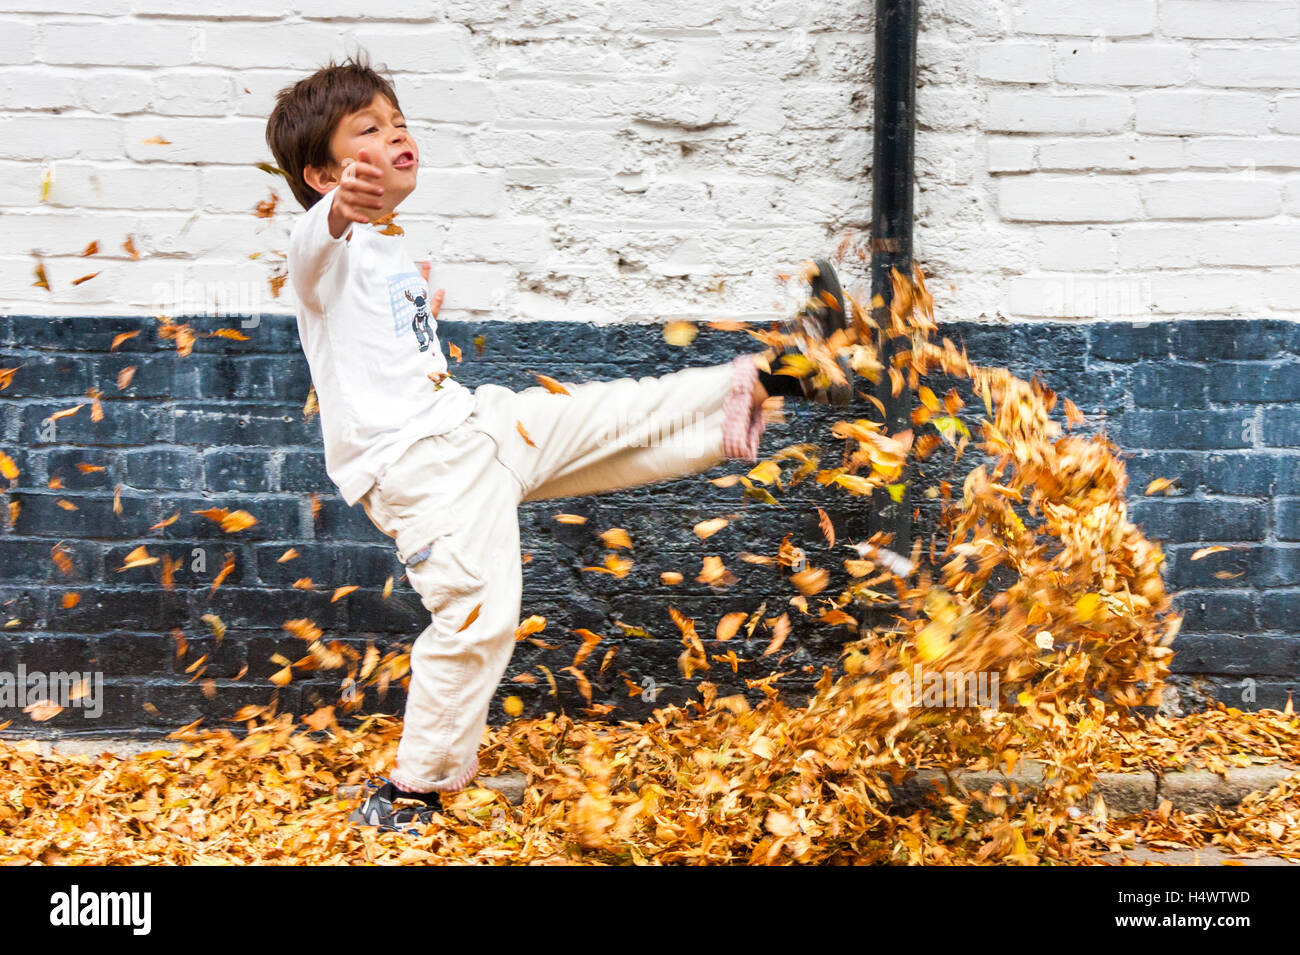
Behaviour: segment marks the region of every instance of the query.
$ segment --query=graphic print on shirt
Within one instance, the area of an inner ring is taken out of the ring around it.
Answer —
[[[416,311],[412,323],[412,327],[420,344],[420,350],[425,351],[429,346],[430,337],[429,330],[429,314],[427,310],[427,300],[424,292],[413,295],[410,289],[405,292],[406,298],[415,305]]]
[[[426,284],[417,272],[408,272],[388,276],[388,289],[394,322],[394,333],[396,338],[400,338],[409,331],[413,332],[422,352],[428,350],[433,338],[430,327],[432,317],[428,309],[428,292]]]

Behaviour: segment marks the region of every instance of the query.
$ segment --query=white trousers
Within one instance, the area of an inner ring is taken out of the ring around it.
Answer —
[[[419,439],[386,469],[360,503],[378,530],[395,540],[408,580],[433,618],[414,643],[403,731],[391,779],[411,791],[452,791],[466,786],[478,771],[477,753],[492,699],[512,654],[521,609],[522,571],[517,507],[520,503],[616,490],[700,473],[728,458],[754,462],[764,425],[761,411],[751,405],[757,370],[751,355],[741,354],[727,364],[692,367],[658,377],[566,384],[569,395],[555,394],[538,385],[517,392],[489,383],[475,388],[475,411],[452,431]],[[476,606],[479,614],[468,626],[463,626]]]

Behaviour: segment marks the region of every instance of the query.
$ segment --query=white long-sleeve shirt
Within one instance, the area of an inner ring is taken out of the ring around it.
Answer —
[[[429,307],[429,291],[400,235],[386,236],[372,224],[352,223],[338,240],[330,234],[328,219],[334,195],[327,193],[297,220],[291,232],[287,268],[298,301],[297,326],[316,392],[325,451],[326,470],[349,506],[356,504],[383,471],[420,437],[447,432],[467,419],[474,406],[474,393],[451,377],[443,379],[440,389],[428,375],[448,371]]]

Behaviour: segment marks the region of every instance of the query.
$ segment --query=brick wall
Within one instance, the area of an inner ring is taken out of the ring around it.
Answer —
[[[869,221],[871,5],[792,0],[678,2],[487,0],[368,4],[365,17],[337,3],[192,5],[178,2],[3,1],[0,14],[0,305],[8,313],[150,314],[162,289],[196,282],[200,307],[232,282],[263,310],[292,312],[290,299],[272,299],[266,281],[295,210],[291,196],[253,164],[270,159],[262,132],[275,91],[325,60],[361,45],[389,67],[423,148],[422,186],[401,210],[416,256],[434,259],[448,319],[658,321],[669,315],[774,315],[772,270],[818,252]],[[951,0],[925,4],[919,45],[918,250],[953,318],[1297,317],[1300,296],[1300,2],[1292,0]],[[276,220],[250,220],[251,210],[273,190],[285,197]],[[44,258],[53,290],[32,288],[34,252]],[[142,259],[130,261],[120,246],[132,234]],[[99,258],[76,258],[90,240],[100,241]]]
[[[304,616],[358,650],[410,641],[427,625],[427,614],[403,578],[390,542],[335,493],[323,469],[318,421],[304,419],[299,398],[308,374],[290,317],[267,317],[244,342],[202,337],[184,359],[141,318],[61,318],[0,316],[0,345],[22,365],[0,398],[1,446],[9,450],[22,474],[8,499],[19,503],[18,520],[0,534],[0,669],[103,670],[107,681],[105,714],[92,725],[71,708],[46,726],[71,732],[174,727],[203,715],[216,719],[271,698],[272,653],[299,660],[304,644],[281,629],[286,620]],[[1300,381],[1300,324],[1227,320],[1180,324],[950,323],[944,329],[978,361],[1041,374],[1129,452],[1133,514],[1168,547],[1170,584],[1186,617],[1174,665],[1185,706],[1217,697],[1239,706],[1281,706],[1300,681]],[[766,607],[765,618],[789,610],[793,626],[781,686],[797,697],[834,658],[849,632],[810,623],[786,604],[795,591],[777,569],[743,562],[741,552],[772,554],[784,533],[833,574],[831,593],[846,585],[843,547],[830,554],[818,528],[818,505],[828,510],[842,542],[865,538],[871,518],[859,500],[804,483],[771,508],[704,480],[736,469],[721,466],[702,477],[596,497],[528,504],[521,509],[525,613],[547,616],[550,650],[520,643],[509,674],[532,673],[538,684],[506,683],[496,702],[517,693],[532,713],[584,707],[572,677],[561,672],[581,642],[570,631],[581,626],[605,635],[618,652],[604,675],[589,666],[596,702],[615,704],[620,717],[647,716],[653,701],[628,696],[628,685],[661,688],[653,703],[683,702],[691,692],[675,665],[682,644],[667,607],[695,618],[701,634],[711,634],[723,614]],[[526,388],[534,370],[572,381],[647,374],[728,360],[738,337],[706,329],[688,351],[669,347],[651,325],[443,323],[442,336],[468,356],[455,372],[470,387],[487,381]],[[127,364],[139,368],[131,393],[106,398],[103,421],[91,422],[88,409],[58,422],[55,433],[22,442],[50,412],[72,406],[88,381],[111,379]],[[811,439],[835,454],[828,427],[838,416],[805,404],[765,436],[762,454]],[[771,671],[774,659],[758,660],[772,634],[762,627],[750,641],[705,642],[711,655],[733,649],[746,661],[736,675],[716,660],[709,676],[731,691]],[[305,711],[339,698],[339,674],[302,674],[277,694],[282,708]],[[634,571],[622,579],[581,570],[604,559],[598,533],[615,525],[629,529]],[[194,510],[243,507],[259,519],[254,528],[228,535]],[[151,557],[180,559],[173,591],[162,588],[158,564],[120,571],[129,552],[143,544]],[[720,555],[738,582],[717,592],[695,581],[706,553]],[[722,513],[741,516],[703,546],[690,528]],[[380,700],[372,687],[366,709],[401,712],[399,690]],[[1171,495],[1142,496],[1156,476],[1175,480]],[[50,558],[60,541],[73,563],[66,576]],[[235,572],[210,591],[227,553],[235,555]],[[540,664],[558,675],[560,697],[551,699]],[[228,631],[216,642],[204,614],[219,616]],[[587,525],[557,524],[556,513],[583,513]],[[1196,562],[1191,554],[1214,543],[1230,548]],[[138,329],[144,332],[109,352],[114,335]],[[682,572],[684,584],[663,586],[663,571]],[[614,621],[645,629],[652,637],[628,636]],[[171,631],[183,633],[188,649],[178,657]],[[285,565],[277,560],[291,546],[302,555]],[[293,588],[300,577],[312,577],[314,590]],[[334,602],[335,587],[361,588]],[[388,600],[381,593],[390,574],[396,587]]]

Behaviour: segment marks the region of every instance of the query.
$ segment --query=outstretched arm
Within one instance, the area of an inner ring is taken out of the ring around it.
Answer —
[[[382,188],[371,182],[378,169],[363,160],[368,159],[367,151],[363,150],[358,153],[362,160],[345,160],[346,167],[337,186],[324,195],[295,224],[291,234],[288,265],[291,280],[300,299],[315,303],[317,299],[314,291],[323,275],[330,269],[346,245],[346,234],[352,222],[369,222],[367,211],[382,207],[382,202],[375,194],[382,195]]]

